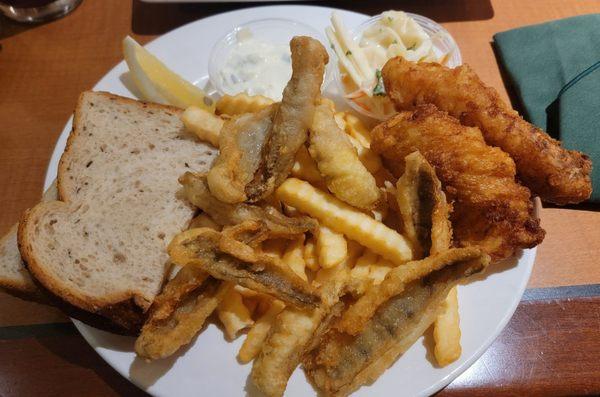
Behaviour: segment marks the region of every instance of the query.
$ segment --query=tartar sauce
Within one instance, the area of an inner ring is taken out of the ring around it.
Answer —
[[[244,92],[250,95],[262,95],[279,102],[282,97],[282,92],[292,74],[290,50],[288,44],[276,44],[260,40],[253,37],[251,32],[246,29],[242,29],[237,34],[237,42],[229,54],[220,73],[223,90],[228,94],[232,95]]]

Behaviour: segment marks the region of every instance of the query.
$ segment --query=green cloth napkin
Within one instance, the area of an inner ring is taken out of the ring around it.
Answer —
[[[590,14],[511,30],[494,35],[495,45],[502,64],[521,102],[523,117],[532,123],[547,131],[551,136],[562,141],[564,147],[581,151],[589,155],[593,162],[592,179],[593,183],[592,202],[600,202],[600,14]]]

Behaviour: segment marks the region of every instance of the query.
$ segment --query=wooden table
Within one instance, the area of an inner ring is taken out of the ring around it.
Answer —
[[[249,4],[160,5],[118,0],[85,0],[75,12],[63,19],[39,26],[19,25],[0,18],[0,179],[0,234],[5,232],[19,217],[23,210],[35,204],[40,196],[45,172],[55,141],[71,113],[79,92],[92,87],[108,70],[122,59],[120,41],[127,33],[143,43],[189,21]],[[510,323],[493,345],[473,366],[438,395],[470,396],[509,395],[591,395],[600,393],[600,271],[597,258],[600,251],[600,215],[598,206],[582,205],[568,209],[544,208],[540,217],[548,235],[539,249],[529,288]],[[0,396],[60,395],[67,396],[145,395],[104,363],[84,341],[60,312],[48,307],[23,301],[0,293]],[[393,7],[422,14],[442,23],[457,40],[465,61],[473,66],[482,78],[508,98],[491,44],[493,33],[521,26],[585,13],[600,12],[600,1],[525,1],[519,0],[491,1],[456,1],[444,0],[400,2],[370,0],[361,2],[333,2],[329,5],[374,14]]]

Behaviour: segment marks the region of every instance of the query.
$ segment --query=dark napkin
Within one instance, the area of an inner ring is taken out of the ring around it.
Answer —
[[[547,131],[551,136],[562,141],[564,147],[584,152],[590,156],[594,165],[592,174],[593,190],[590,201],[600,203],[600,14],[590,14],[511,30],[494,35],[495,45],[502,64],[521,102],[523,115],[525,119]]]

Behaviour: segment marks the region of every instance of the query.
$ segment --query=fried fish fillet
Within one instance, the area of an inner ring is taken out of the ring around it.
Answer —
[[[178,179],[183,186],[183,193],[188,200],[207,214],[218,224],[222,226],[230,226],[239,224],[246,221],[259,221],[264,222],[271,238],[290,238],[305,232],[314,232],[318,225],[314,219],[302,216],[296,217],[287,217],[272,207],[262,207],[245,203],[233,204],[224,203],[212,195],[208,187],[205,176],[188,172]]]
[[[375,381],[389,366],[419,338],[435,319],[441,303],[446,297],[450,289],[468,276],[484,269],[490,260],[485,254],[467,261],[458,261],[421,279],[412,282],[398,295],[393,296],[378,307],[373,316],[357,335],[350,335],[336,329],[335,322],[319,344],[303,361],[308,377],[317,388],[327,396],[346,396],[364,384]]]
[[[320,173],[324,177],[327,187],[339,199],[351,205],[366,210],[373,209],[381,197],[381,193],[376,183],[375,179],[365,167],[359,158],[356,150],[350,141],[346,133],[340,129],[335,120],[333,110],[325,103],[321,103],[316,108],[313,120],[310,129],[309,144],[309,151],[316,163]]]
[[[396,176],[401,176],[405,166],[404,157],[418,149],[434,168],[454,209],[451,216],[455,246],[480,246],[495,260],[512,256],[517,249],[533,247],[542,241],[545,233],[539,224],[539,220],[534,214],[529,190],[515,181],[516,172],[513,160],[499,148],[491,147],[486,144],[478,128],[463,126],[455,119],[431,105],[423,105],[412,111],[402,112],[375,127],[373,131],[372,149],[382,155],[385,163]]]
[[[261,153],[268,132],[272,126],[272,118],[277,108],[276,103],[255,113],[243,114],[227,121],[221,130],[219,137],[219,154],[207,176],[207,180],[211,193],[221,201],[228,203],[238,203],[246,200],[245,189],[246,185],[253,179],[261,160]]]
[[[417,151],[406,156],[404,173],[398,180],[396,184],[396,198],[400,214],[403,220],[404,232],[411,241],[416,258],[421,258],[441,252],[451,246],[452,232],[449,219],[451,207],[447,202],[440,181],[437,177],[433,168],[421,153]]]
[[[345,311],[337,325],[338,328],[348,334],[355,335],[362,330],[365,324],[372,318],[378,307],[390,298],[401,293],[410,282],[426,277],[431,273],[460,262],[468,262],[485,256],[480,248],[472,247],[454,248],[445,250],[435,255],[429,256],[423,259],[412,261],[392,269],[378,286],[369,288],[364,294]]]
[[[300,310],[288,307],[279,315],[266,340],[262,351],[254,362],[252,370],[252,378],[254,383],[266,396],[275,397],[283,395],[289,378],[305,354],[316,347],[324,333],[328,330],[331,323],[340,313],[344,306],[339,300],[350,274],[348,273],[363,249],[357,243],[351,242],[348,248],[348,256],[342,263],[333,268],[321,269],[317,274],[314,281],[319,286],[323,300],[320,306],[313,310]]]
[[[293,166],[296,153],[300,147],[307,140],[307,131],[312,121],[316,102],[320,94],[325,67],[328,61],[328,53],[318,40],[303,36],[295,36],[290,43],[292,66],[292,76],[283,92],[282,100],[274,117],[272,127],[267,135],[261,154],[261,163],[252,180],[245,188],[246,195],[251,202],[256,202],[272,194],[276,188],[287,178]]]
[[[440,109],[459,119],[463,124],[480,128],[487,143],[500,148],[511,156],[515,162],[520,180],[544,201],[560,204],[578,203],[589,198],[592,189],[590,175],[592,165],[590,159],[583,153],[562,148],[559,141],[553,139],[540,129],[522,119],[517,112],[504,102],[493,88],[485,85],[473,71],[466,65],[451,69],[435,63],[413,63],[398,57],[389,60],[383,68],[382,73],[387,93],[394,102],[398,110],[407,110],[422,104],[434,104]]]
[[[190,266],[186,266],[179,271],[175,278],[169,281],[153,303],[148,317],[135,344],[135,350],[138,355],[147,359],[158,359],[167,357],[175,353],[180,347],[189,343],[192,339],[203,327],[207,318],[211,315],[224,295],[221,282],[208,276],[203,270]]]
[[[168,251],[172,261],[177,264],[187,266],[196,266],[215,278],[237,284],[255,291],[271,295],[289,304],[302,308],[314,308],[320,303],[321,299],[318,293],[309,285],[293,272],[287,271],[279,259],[273,256],[257,252],[249,244],[254,237],[250,234],[246,241],[239,241],[235,245],[230,239],[223,243],[222,238],[226,231],[219,232],[206,228],[188,230],[177,235],[168,247]],[[257,227],[257,233],[264,233],[261,229]]]

